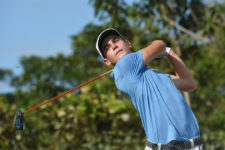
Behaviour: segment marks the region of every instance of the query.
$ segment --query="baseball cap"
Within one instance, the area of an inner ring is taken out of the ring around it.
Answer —
[[[103,43],[105,38],[111,35],[115,35],[120,36],[123,40],[124,38],[117,30],[112,28],[109,28],[105,30],[100,33],[97,39],[96,44],[96,48],[101,57],[104,58],[103,54],[102,43]]]

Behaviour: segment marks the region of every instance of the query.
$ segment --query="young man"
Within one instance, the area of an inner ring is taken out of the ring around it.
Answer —
[[[128,96],[134,106],[139,114],[147,137],[147,140],[145,150],[158,149],[179,149],[198,150],[202,149],[202,141],[200,137],[199,128],[195,117],[180,91],[191,91],[196,88],[196,84],[191,73],[181,59],[170,48],[166,47],[164,42],[160,40],[153,41],[150,45],[136,52],[131,52],[131,44],[116,30],[112,28],[105,30],[97,37],[96,48],[101,56],[102,56],[106,65],[113,65],[114,67],[112,75],[115,81],[117,88]],[[147,66],[150,61],[157,57],[167,55],[170,62],[176,74],[174,75],[165,74],[150,68]]]

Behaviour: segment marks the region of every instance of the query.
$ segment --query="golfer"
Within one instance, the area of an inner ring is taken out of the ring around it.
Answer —
[[[127,95],[140,116],[145,132],[147,139],[145,150],[151,150],[155,149],[164,150],[175,149],[184,150],[202,150],[202,142],[197,121],[195,116],[182,95],[181,91],[191,91],[196,88],[196,84],[191,73],[187,67],[171,48],[165,46],[164,42],[160,40],[155,40],[148,46],[136,52],[131,52],[131,43],[124,38],[117,30],[110,28],[101,32],[97,39],[96,48],[99,53],[103,58],[106,65],[111,65],[115,66],[111,75],[114,79],[118,89]],[[167,56],[175,72],[175,75],[165,74],[151,68],[147,66],[154,58]]]

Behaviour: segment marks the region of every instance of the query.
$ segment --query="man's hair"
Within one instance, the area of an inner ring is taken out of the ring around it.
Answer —
[[[105,47],[106,49],[108,43],[111,39],[118,38],[119,38],[124,41],[126,40],[121,37],[117,35],[109,35],[109,36],[105,38],[101,45],[102,53],[104,58],[106,58],[106,52]]]

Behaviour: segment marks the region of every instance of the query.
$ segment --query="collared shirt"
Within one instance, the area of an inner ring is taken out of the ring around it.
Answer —
[[[139,114],[148,140],[154,143],[160,143],[164,144],[168,143],[172,140],[177,140],[184,141],[189,139],[200,135],[197,120],[193,113],[191,109],[188,105],[183,95],[170,78],[169,74],[165,74],[153,69],[152,69],[145,65],[143,65],[143,61],[142,50],[128,54],[124,56],[119,60],[115,66],[111,75],[114,78],[117,88],[128,96],[134,106]]]

